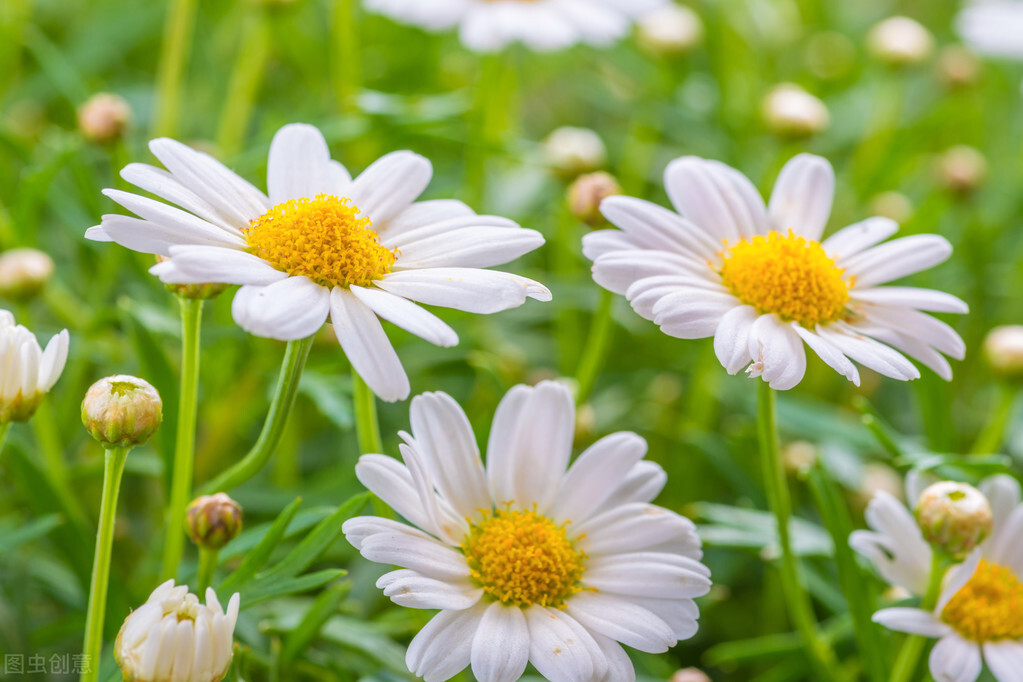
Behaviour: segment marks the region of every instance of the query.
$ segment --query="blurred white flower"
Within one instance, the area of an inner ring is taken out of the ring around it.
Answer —
[[[637,198],[613,195],[602,202],[601,213],[622,230],[603,230],[583,236],[583,251],[593,262],[594,281],[609,290],[626,296],[638,314],[656,323],[668,335],[686,339],[713,337],[716,356],[731,375],[744,368],[780,391],[791,388],[802,380],[806,367],[805,343],[835,370],[858,385],[860,376],[853,360],[884,375],[905,381],[919,377],[919,370],[898,351],[903,351],[949,380],[952,370],[942,353],[961,359],[966,351],[961,337],[948,325],[920,311],[966,313],[967,304],[947,293],[920,288],[878,286],[936,265],[950,257],[952,246],[938,235],[914,235],[876,246],[899,229],[893,220],[876,217],[851,225],[820,242],[831,211],[835,181],[830,163],[819,157],[804,154],[794,157],[781,171],[767,207],[747,177],[719,162],[689,156],[672,161],[665,173],[665,187],[677,213]]]
[[[955,27],[962,40],[976,52],[982,54],[1013,59],[1023,59],[1023,0],[976,0],[967,4],[956,18]]]
[[[934,39],[930,32],[920,23],[910,18],[902,16],[896,16],[883,20],[872,27],[868,35],[868,46],[875,57],[892,66],[902,66],[922,62],[930,56],[934,48]]]
[[[51,338],[44,351],[40,346],[34,335],[24,326],[16,324],[13,314],[6,310],[0,310],[0,401],[0,424],[16,421],[26,421],[33,415],[39,404],[54,385],[63,371],[68,356],[69,336],[66,329]]]
[[[699,45],[704,37],[704,27],[699,15],[686,5],[668,4],[663,7],[640,17],[637,22],[637,37],[641,46],[653,54],[662,55],[670,55],[683,53]]]
[[[32,248],[14,248],[0,253],[0,296],[19,302],[27,301],[39,295],[54,274],[55,266],[53,259],[45,252]]]
[[[114,654],[126,682],[219,682],[228,671],[233,655],[233,633],[240,605],[240,596],[236,593],[230,599],[225,613],[211,587],[206,590],[206,605],[201,604],[197,596],[189,593],[187,585],[176,586],[172,578],[154,590],[144,605],[130,614],[122,626],[114,645]]]
[[[830,121],[829,111],[821,100],[798,85],[791,83],[783,83],[772,88],[763,99],[762,108],[765,121],[769,129],[776,134],[797,137],[812,135],[827,128]]]
[[[490,434],[485,468],[471,427],[462,409],[445,393],[429,393],[414,398],[411,407],[411,434],[401,433],[404,465],[385,455],[363,454],[356,468],[357,478],[415,527],[384,518],[359,516],[344,523],[346,538],[369,560],[403,567],[382,576],[376,583],[393,602],[406,607],[441,610],[411,642],[405,659],[410,670],[430,682],[447,680],[470,664],[477,680],[518,680],[530,661],[541,675],[555,682],[582,680],[630,682],[636,674],[621,644],[656,654],[697,633],[698,609],[693,599],[709,592],[710,579],[692,521],[650,503],[667,481],[662,468],[644,460],[646,441],[631,432],[609,434],[582,453],[569,468],[575,420],[572,397],[566,386],[546,380],[535,387],[516,386],[500,401]]]
[[[268,159],[268,197],[208,155],[169,139],[155,139],[149,146],[170,172],[142,164],[129,164],[121,173],[126,180],[185,209],[111,188],[105,194],[142,218],[105,214],[101,225],[88,229],[87,238],[116,242],[130,249],[170,257],[149,270],[167,284],[229,283],[241,285],[231,307],[237,323],[252,334],[283,340],[303,339],[315,333],[330,317],[337,338],[354,368],[380,398],[391,402],[409,396],[409,380],[380,322],[380,317],[439,346],[453,346],[459,341],[454,329],[415,303],[448,307],[475,313],[492,313],[521,305],[527,297],[547,301],[551,293],[539,283],[516,275],[482,269],[508,262],[542,245],[544,237],[505,218],[478,215],[455,199],[415,202],[432,178],[430,161],[408,151],[391,153],[379,159],[354,180],[340,163],[332,160],[325,139],[313,125],[286,125],[274,136]]]
[[[596,170],[604,166],[607,160],[607,150],[603,141],[597,133],[591,129],[567,126],[554,129],[543,142],[543,151],[546,162],[556,171],[568,177],[574,177],[580,174]]]
[[[993,372],[997,375],[1007,378],[1016,379],[1023,377],[1023,325],[1008,325],[994,328],[986,336],[983,342],[983,350],[984,356]]]
[[[610,45],[624,36],[628,31],[634,18],[666,5],[670,0],[365,0],[366,8],[401,22],[436,32],[457,27],[463,44],[472,51],[493,52],[519,41],[534,51],[552,51],[583,43],[601,47]]]

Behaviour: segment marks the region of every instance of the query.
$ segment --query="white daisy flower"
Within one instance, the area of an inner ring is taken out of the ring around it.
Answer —
[[[698,609],[693,599],[709,592],[710,578],[692,522],[677,514],[649,503],[667,482],[662,468],[644,460],[646,441],[631,432],[613,433],[591,446],[569,467],[575,412],[570,391],[560,384],[546,381],[534,387],[518,386],[509,391],[497,408],[488,442],[487,465],[482,464],[473,431],[462,409],[445,393],[428,393],[412,399],[411,434],[401,433],[404,465],[382,454],[364,454],[355,469],[359,480],[413,525],[375,517],[358,517],[343,524],[346,537],[368,560],[403,567],[382,576],[376,584],[399,606],[441,610],[411,642],[405,659],[410,670],[430,682],[446,680],[470,665],[476,678],[490,682],[517,681],[530,661],[540,674],[553,681],[628,682],[636,675],[621,644],[657,654],[697,632]]]
[[[857,530],[852,533],[849,541],[852,548],[873,563],[882,577],[891,584],[900,586],[919,597],[926,592],[932,564],[932,548],[924,538],[913,512],[921,493],[938,479],[911,471],[906,478],[906,496],[909,506],[904,505],[888,492],[878,491],[869,504],[865,513],[866,522],[872,530]],[[996,475],[984,479],[978,487],[990,503],[993,525],[992,533],[980,546],[981,556],[990,562],[998,562],[1006,553],[1006,543],[1023,531],[1023,509],[1019,484],[1012,476]]]
[[[0,390],[0,425],[13,421],[26,421],[32,416],[42,400],[59,378],[67,360],[69,344],[69,334],[65,329],[51,338],[44,351],[40,346],[33,333],[23,326],[15,323],[14,315],[6,310],[0,310]]]
[[[341,346],[355,369],[380,398],[391,402],[409,396],[409,381],[378,317],[440,346],[456,345],[456,333],[444,322],[415,303],[448,307],[475,313],[492,313],[521,305],[528,297],[544,301],[552,297],[547,289],[531,279],[483,268],[505,263],[541,246],[544,237],[505,218],[478,215],[462,202],[450,200],[415,201],[428,185],[433,171],[428,160],[410,152],[395,152],[379,159],[354,180],[340,163],[331,159],[325,139],[313,125],[293,124],[283,127],[274,137],[268,157],[268,197],[208,155],[166,138],[152,141],[149,148],[168,170],[132,163],[121,172],[124,179],[182,208],[111,188],[103,193],[141,218],[105,214],[101,225],[88,229],[87,237],[170,258],[150,269],[164,282],[178,284],[224,283],[242,285],[233,301],[233,316],[249,333],[281,340],[303,339],[315,333],[329,317]]]
[[[240,596],[236,593],[230,599],[225,613],[211,587],[206,590],[206,605],[201,604],[195,594],[190,594],[187,585],[176,586],[173,579],[162,584],[152,592],[146,603],[127,617],[114,643],[114,654],[126,682],[219,682],[228,671],[233,655],[233,634],[240,606]]]
[[[668,0],[365,0],[366,8],[399,22],[438,32],[458,27],[461,41],[468,49],[478,52],[495,52],[517,41],[533,50],[542,52],[562,49],[580,42],[600,47],[614,43],[627,33],[634,19],[668,4]]]
[[[946,239],[936,235],[915,235],[877,245],[899,229],[895,221],[877,216],[849,226],[821,242],[833,200],[834,174],[828,161],[806,154],[794,157],[782,170],[767,207],[749,180],[737,171],[719,162],[686,156],[671,162],[665,173],[665,188],[678,214],[641,199],[617,195],[604,200],[600,211],[622,231],[604,230],[584,236],[584,252],[593,262],[593,279],[606,289],[626,296],[638,314],[656,323],[668,335],[688,339],[713,336],[716,355],[730,375],[746,367],[750,376],[761,376],[773,389],[786,390],[798,384],[806,370],[805,343],[835,370],[858,385],[860,375],[852,360],[900,381],[919,377],[919,370],[898,351],[908,354],[949,380],[952,371],[943,354],[962,359],[965,349],[962,339],[949,325],[919,311],[966,313],[966,304],[948,293],[919,288],[878,286],[946,261],[953,249]]]
[[[1023,0],[978,0],[969,3],[958,15],[955,22],[956,29],[961,38],[971,49],[981,54],[1018,60],[1023,59]]]

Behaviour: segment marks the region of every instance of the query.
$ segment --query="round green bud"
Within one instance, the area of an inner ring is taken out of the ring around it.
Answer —
[[[194,500],[187,508],[186,531],[189,537],[195,544],[204,549],[219,550],[238,535],[242,531],[243,515],[241,507],[224,492],[208,496],[202,496]]]
[[[925,539],[935,547],[956,558],[965,556],[989,536],[993,527],[992,511],[988,500],[979,490],[967,484],[950,481],[943,481],[929,486],[921,494],[915,507],[915,516]]]
[[[162,400],[154,387],[143,379],[127,375],[116,375],[99,380],[90,387],[82,403],[82,421],[89,433],[105,448],[137,446],[144,444],[158,428],[162,420]]]

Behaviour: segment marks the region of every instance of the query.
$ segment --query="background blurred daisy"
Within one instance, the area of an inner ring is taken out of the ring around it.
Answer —
[[[356,371],[382,400],[395,401],[409,396],[409,380],[377,317],[382,318],[437,345],[453,346],[458,336],[447,324],[412,301],[478,313],[491,313],[521,305],[528,297],[549,301],[551,293],[539,283],[515,275],[481,269],[508,262],[542,245],[544,237],[505,218],[478,215],[458,200],[437,200],[414,203],[433,175],[429,160],[408,151],[383,156],[354,180],[340,163],[332,160],[324,138],[313,125],[291,124],[278,131],[271,144],[268,163],[268,197],[208,155],[169,139],[155,139],[149,147],[168,170],[132,163],[121,172],[126,180],[185,209],[112,188],[104,193],[141,218],[105,214],[101,225],[87,230],[89,239],[115,241],[130,249],[170,257],[150,270],[166,283],[193,284],[216,282],[241,285],[231,307],[237,324],[253,334],[287,341],[312,336],[330,318],[338,340]]]
[[[961,360],[966,348],[951,326],[919,311],[966,313],[967,305],[952,295],[927,289],[877,286],[936,265],[951,256],[952,246],[938,235],[915,235],[877,245],[898,230],[898,224],[887,218],[871,218],[841,230],[822,242],[834,194],[834,174],[828,161],[805,153],[791,159],[781,171],[767,207],[746,176],[720,162],[685,156],[672,162],[665,172],[665,188],[678,214],[637,198],[623,196],[604,199],[600,211],[622,231],[600,231],[584,236],[584,254],[593,261],[593,279],[604,288],[626,296],[638,314],[654,322],[668,335],[688,339],[713,336],[716,356],[731,375],[744,368],[779,390],[792,388],[803,378],[806,366],[804,343],[837,371],[858,385],[859,373],[851,359],[882,374],[901,380],[917,379],[919,372],[896,348],[923,363],[948,380],[952,371],[942,353]]]
[[[1019,60],[1023,58],[1023,0],[978,0],[968,4],[958,15],[955,22],[956,30],[964,42],[977,53],[982,54]]]
[[[401,433],[403,465],[384,455],[366,454],[355,469],[360,481],[416,527],[378,517],[358,517],[343,524],[346,537],[369,560],[403,567],[381,577],[377,584],[395,603],[409,607],[441,610],[411,642],[405,659],[410,670],[429,681],[449,679],[470,664],[478,680],[517,681],[529,661],[549,680],[634,680],[635,672],[620,643],[648,652],[661,652],[696,633],[698,610],[692,599],[708,593],[710,581],[694,526],[688,519],[649,503],[667,482],[661,467],[643,460],[647,443],[632,432],[610,434],[590,447],[569,467],[576,412],[568,388],[550,381],[532,387],[518,386],[508,392],[497,408],[489,438],[487,467],[482,464],[472,429],[460,406],[444,393],[423,394],[411,401],[411,434]]]

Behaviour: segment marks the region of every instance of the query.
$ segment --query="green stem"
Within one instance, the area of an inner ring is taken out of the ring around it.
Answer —
[[[1011,416],[1016,394],[1015,388],[1006,384],[999,384],[998,389],[997,403],[991,417],[978,436],[971,450],[971,454],[987,454],[997,452],[1003,443],[1007,426]]]
[[[10,421],[0,424],[0,456],[2,456],[3,450],[4,445],[12,423]]]
[[[375,453],[383,453],[383,448],[376,409],[376,396],[353,367],[352,372],[354,410],[358,443],[360,454]]]
[[[613,333],[614,328],[612,315],[614,300],[612,292],[601,289],[598,307],[593,317],[592,325],[587,342],[581,357],[576,375],[578,390],[576,398],[576,404],[582,405],[590,395],[600,371],[604,363]]]
[[[470,111],[468,143],[465,158],[465,173],[466,201],[477,210],[485,197],[487,162],[494,149],[499,146],[503,126],[501,121],[502,107],[507,105],[509,98],[507,92],[502,92],[504,64],[505,56],[488,55],[481,59],[473,106]]]
[[[270,23],[263,10],[258,9],[255,14],[247,17],[233,70],[230,79],[218,130],[217,142],[220,153],[227,159],[238,153],[245,138],[256,98],[270,53]]]
[[[216,567],[218,562],[219,550],[203,548],[201,547],[199,553],[199,559],[197,583],[197,594],[200,596],[204,595],[206,588],[211,585]]]
[[[314,335],[304,339],[291,341],[288,343],[281,369],[276,390],[263,427],[257,441],[244,458],[201,488],[201,494],[211,494],[217,492],[230,490],[247,481],[261,471],[272,455],[280,439],[296,398],[301,375],[313,343]]]
[[[815,676],[824,682],[839,679],[835,671],[836,664],[833,652],[820,636],[809,594],[800,578],[797,560],[792,547],[789,527],[791,516],[791,501],[784,470],[780,457],[776,418],[775,393],[766,382],[760,381],[758,391],[758,431],[762,470],[768,501],[777,521],[777,532],[781,555],[779,566],[782,588],[791,621],[802,638],[804,648],[809,655]]]
[[[914,676],[921,655],[929,639],[920,635],[910,635],[905,638],[889,677],[889,682],[909,682]],[[932,611],[936,605],[940,594],[945,565],[945,560],[936,550],[933,554],[931,570],[927,590],[922,600],[920,608],[926,611]]]
[[[203,300],[179,297],[182,326],[182,361],[178,416],[170,496],[166,515],[167,524],[161,575],[163,580],[175,578],[184,549],[185,534],[184,529],[186,509],[191,497],[194,461],[199,363],[200,332]]]
[[[361,77],[359,35],[356,12],[357,4],[355,0],[334,0],[331,22],[332,41],[335,63],[332,71],[334,78],[334,88],[342,112],[351,113],[358,111],[358,97],[361,87]]]
[[[83,651],[86,671],[81,676],[81,682],[95,682],[99,676],[100,663],[114,529],[119,489],[125,463],[130,447],[116,447],[105,450],[103,489],[89,598]]]
[[[156,102],[157,110],[153,127],[153,137],[174,136],[178,132],[181,103],[182,82],[185,69],[185,64],[193,30],[197,0],[170,0],[164,30],[164,40],[158,69]]]

